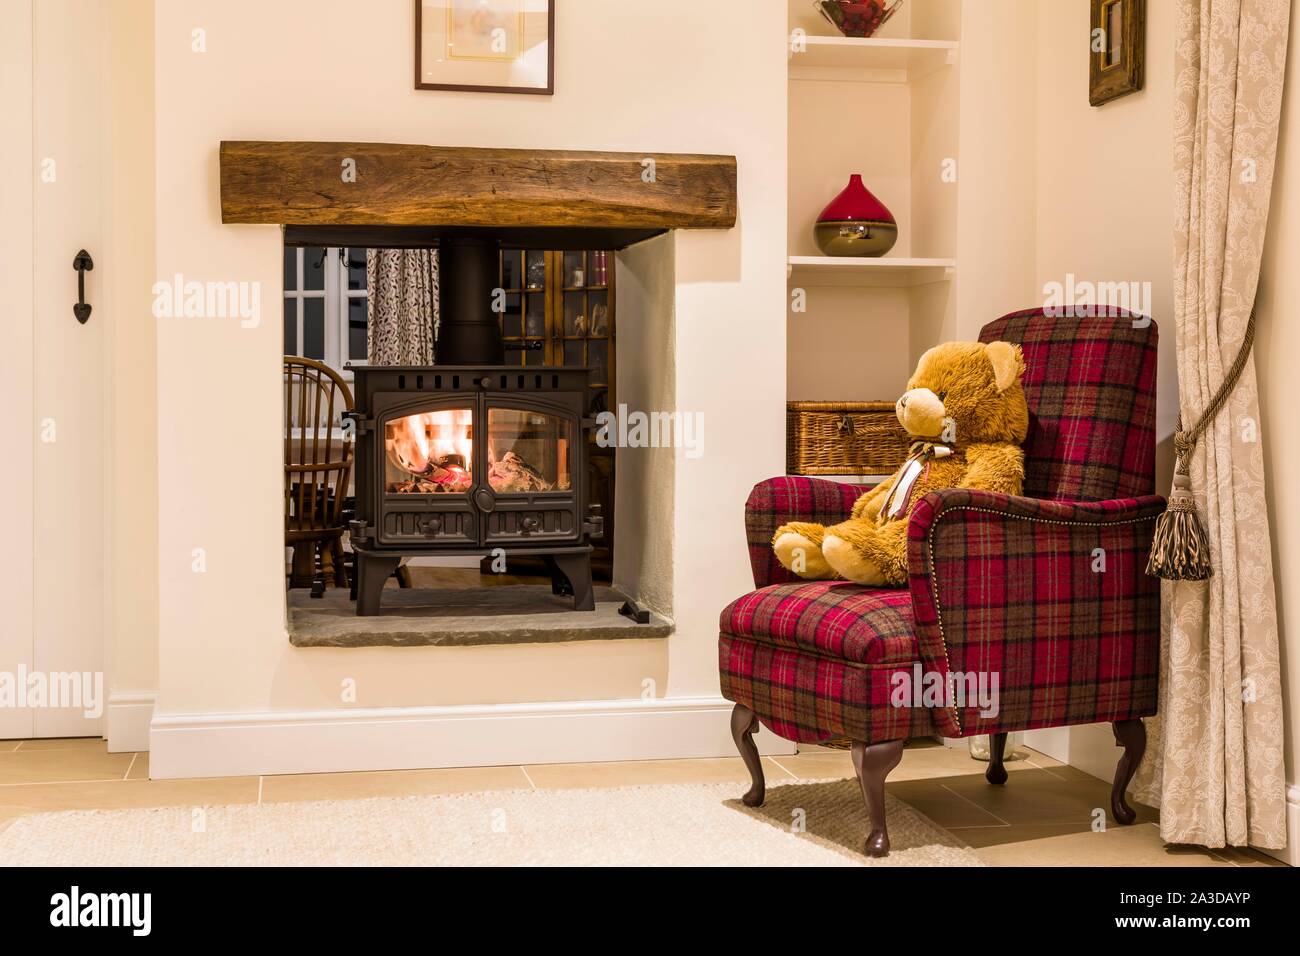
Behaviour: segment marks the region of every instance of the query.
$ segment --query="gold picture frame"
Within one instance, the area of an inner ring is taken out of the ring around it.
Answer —
[[[553,95],[554,51],[554,0],[415,0],[415,89]]]
[[[1089,103],[1095,107],[1143,88],[1144,80],[1145,20],[1145,0],[1091,0],[1089,41]]]

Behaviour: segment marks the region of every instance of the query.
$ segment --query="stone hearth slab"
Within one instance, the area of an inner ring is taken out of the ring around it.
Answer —
[[[652,613],[649,624],[639,625],[617,611],[625,599],[616,589],[595,587],[596,609],[588,612],[572,610],[572,598],[553,595],[548,584],[435,589],[413,588],[409,589],[387,588],[383,591],[382,610],[379,616],[358,617],[346,589],[328,589],[323,599],[311,600],[309,590],[296,589],[289,592],[288,609],[290,644],[299,647],[444,646],[463,646],[567,642],[574,641],[665,638],[673,631],[670,621]]]

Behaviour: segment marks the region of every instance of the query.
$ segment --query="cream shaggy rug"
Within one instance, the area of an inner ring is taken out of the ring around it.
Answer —
[[[465,866],[560,865],[982,866],[975,852],[897,798],[887,796],[892,852],[885,860],[871,860],[859,852],[869,826],[856,780],[769,786],[766,805],[753,811],[739,803],[742,784],[657,786],[584,790],[524,790],[452,795],[275,804],[51,813],[19,818],[0,834],[0,865],[121,866],[188,865],[309,865],[332,866],[413,865]]]

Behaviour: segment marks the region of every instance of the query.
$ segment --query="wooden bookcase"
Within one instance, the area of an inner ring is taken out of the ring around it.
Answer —
[[[547,366],[593,368],[589,413],[616,409],[615,310],[614,252],[605,250],[536,250],[506,249],[500,255],[499,287],[504,291],[505,307],[500,316],[507,363],[529,368]],[[607,581],[612,575],[614,532],[614,491],[615,449],[596,446],[593,435],[588,449],[592,501],[599,504],[604,521],[604,537],[593,543],[592,573]]]

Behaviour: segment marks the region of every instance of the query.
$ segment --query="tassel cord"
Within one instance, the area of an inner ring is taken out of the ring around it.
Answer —
[[[1211,401],[1190,430],[1183,430],[1181,413],[1174,437],[1176,460],[1175,472],[1167,509],[1157,520],[1147,570],[1148,574],[1171,580],[1205,580],[1213,575],[1209,540],[1197,515],[1190,479],[1191,458],[1198,441],[1223,407],[1240,379],[1253,344],[1255,329],[1255,317],[1252,311],[1237,355]]]

